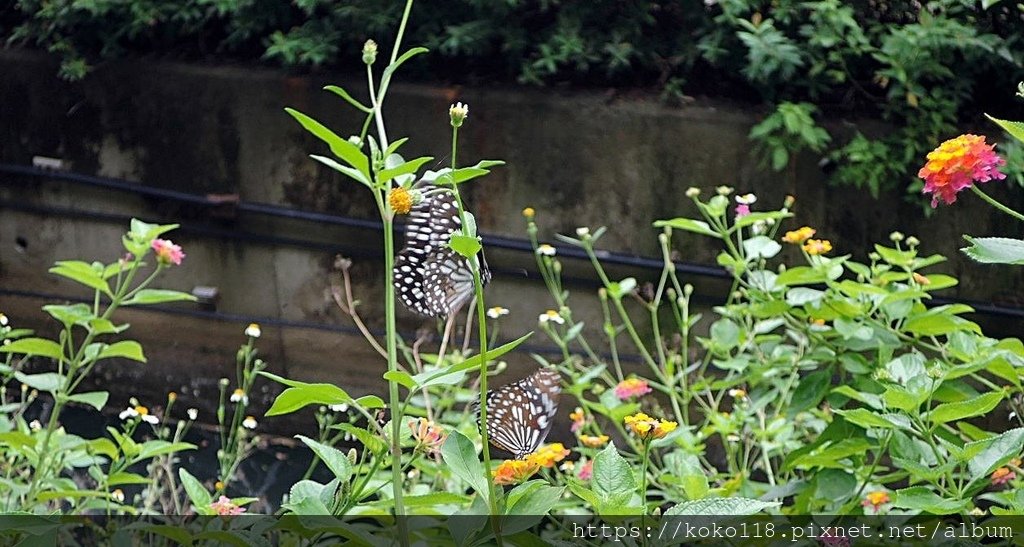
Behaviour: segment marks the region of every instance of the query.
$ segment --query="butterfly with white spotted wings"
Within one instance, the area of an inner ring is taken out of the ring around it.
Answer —
[[[521,459],[537,450],[546,438],[552,426],[558,406],[558,401],[561,390],[559,374],[556,370],[541,368],[528,377],[488,392],[486,399],[487,411],[487,431],[491,444],[514,455],[517,459]],[[477,412],[479,424],[479,407]]]
[[[462,224],[455,198],[451,190],[439,187],[425,181],[418,181],[412,189],[421,193],[423,199],[411,208],[406,226],[406,246],[398,253],[394,267],[395,286],[401,301],[412,311],[431,317],[446,317],[457,311],[474,296],[474,284],[471,266],[468,260],[447,246],[451,235],[462,228]],[[481,250],[479,257],[481,281],[485,284],[490,281],[491,275]]]

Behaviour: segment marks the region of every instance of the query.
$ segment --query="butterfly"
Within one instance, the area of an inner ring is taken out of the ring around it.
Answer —
[[[395,286],[399,297],[406,307],[419,314],[434,317],[446,317],[457,311],[475,295],[475,288],[470,261],[447,246],[451,235],[463,227],[454,194],[448,188],[441,188],[422,180],[413,186],[424,198],[411,208],[406,226],[406,246],[398,253],[394,266]],[[491,275],[481,250],[479,257],[481,282],[485,284],[490,281]]]
[[[491,444],[514,455],[518,460],[535,451],[545,440],[553,424],[553,420],[558,408],[558,400],[561,390],[559,373],[551,369],[539,369],[529,377],[488,392],[486,399],[487,411],[487,431]],[[479,407],[477,413],[479,425]]]

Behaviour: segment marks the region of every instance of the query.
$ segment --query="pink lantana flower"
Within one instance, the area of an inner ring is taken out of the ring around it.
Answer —
[[[638,397],[651,392],[653,390],[649,386],[647,381],[639,378],[629,378],[619,383],[615,388],[614,392],[617,398],[624,400],[634,397]]]
[[[171,264],[180,265],[185,256],[185,254],[179,245],[175,245],[171,240],[155,239],[151,246],[154,251],[159,262],[165,265]]]
[[[588,460],[580,469],[577,475],[579,479],[584,481],[592,479],[593,469],[593,460]]]
[[[918,177],[925,180],[923,192],[932,194],[932,207],[936,207],[940,200],[947,204],[956,202],[956,196],[961,190],[971,187],[974,182],[980,183],[995,179],[999,180],[1004,179],[1006,175],[999,171],[998,167],[1005,165],[1006,161],[994,152],[994,145],[986,144],[984,136],[966,134],[946,141],[927,155],[927,163],[918,171]]]
[[[245,512],[245,508],[241,507],[234,503],[227,497],[222,495],[217,501],[210,504],[210,508],[214,510],[219,515],[239,515]]]

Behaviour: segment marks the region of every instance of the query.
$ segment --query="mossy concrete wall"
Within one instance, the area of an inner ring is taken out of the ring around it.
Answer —
[[[582,226],[609,226],[602,248],[636,255],[658,256],[652,220],[695,213],[683,190],[724,184],[759,195],[758,207],[776,207],[787,193],[797,196],[795,225],[813,225],[842,252],[862,257],[894,228],[921,238],[923,253],[944,253],[952,260],[934,269],[960,277],[962,283],[943,296],[1018,304],[1021,269],[971,264],[959,255],[960,234],[1021,236],[1019,227],[970,197],[927,218],[896,194],[875,199],[860,189],[827,187],[815,157],[801,157],[795,168],[779,175],[759,169],[746,134],[760,116],[755,109],[699,102],[674,109],[652,100],[610,98],[607,94],[479,87],[467,88],[393,84],[385,107],[390,138],[408,136],[405,156],[432,155],[444,166],[449,153],[448,105],[457,100],[470,104],[469,120],[461,132],[460,164],[502,158],[508,164],[467,187],[469,203],[485,233],[524,238],[523,207],[534,206],[543,240]],[[0,174],[0,288],[0,308],[16,321],[52,333],[36,293],[82,296],[77,287],[44,273],[54,260],[74,258],[112,260],[119,255],[119,236],[126,227],[118,215],[183,224],[175,238],[189,254],[183,267],[172,269],[159,284],[188,291],[201,284],[220,288],[219,316],[176,315],[139,311],[124,315],[135,323],[131,334],[145,343],[151,362],[143,367],[105,367],[112,387],[154,393],[175,389],[212,398],[217,377],[232,375],[234,354],[249,316],[285,321],[281,328],[267,327],[261,344],[274,369],[298,378],[347,384],[354,392],[377,391],[382,362],[357,335],[323,327],[352,328],[330,297],[331,266],[337,251],[354,257],[354,284],[364,318],[372,328],[383,324],[379,233],[372,230],[309,223],[193,205],[51,180]],[[237,194],[241,200],[370,219],[376,211],[365,189],[310,160],[308,153],[326,153],[323,144],[304,132],[283,110],[287,105],[313,116],[343,134],[358,132],[363,118],[322,86],[338,83],[359,96],[363,80],[339,76],[295,77],[273,70],[144,62],[107,64],[79,83],[62,82],[52,58],[0,51],[0,163],[29,165],[35,155],[60,158],[71,172],[122,178],[149,186],[203,195]],[[535,329],[537,315],[550,306],[530,255],[494,249],[487,256],[496,273],[487,302],[512,309],[500,329],[504,337]],[[601,323],[588,264],[566,260],[575,311],[596,333]],[[713,265],[718,249],[707,239],[679,235],[675,243],[682,261]],[[708,303],[720,298],[727,286],[710,278],[690,277]],[[654,280],[656,271],[613,266],[612,276]],[[403,312],[399,326],[408,334],[433,323]],[[1017,327],[1004,321],[994,326],[1012,335]],[[530,343],[543,352],[545,341],[538,333]],[[990,189],[1002,198],[1011,193],[994,183]]]

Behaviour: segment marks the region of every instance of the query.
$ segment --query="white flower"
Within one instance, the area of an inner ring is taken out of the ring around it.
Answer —
[[[142,420],[152,425],[156,425],[159,423],[159,419],[155,415],[149,414],[142,414],[141,417]]]
[[[757,201],[757,197],[751,193],[747,193],[747,194],[735,196],[736,202],[740,204],[751,205]]]
[[[196,420],[198,416],[198,409],[194,408],[189,408],[186,412],[190,420]]]
[[[260,326],[256,323],[250,323],[244,332],[245,335],[254,338],[259,338],[261,335],[261,330]]]
[[[717,186],[716,191],[718,194],[723,196],[728,195],[732,193],[734,189],[729,186],[723,185],[718,187]]]
[[[555,256],[557,252],[555,248],[548,244],[542,244],[537,247],[536,253],[541,255],[548,256]]]
[[[111,492],[111,498],[118,503],[123,503],[125,499],[124,492],[120,489],[116,489]]]
[[[9,322],[9,321],[6,315],[2,313],[0,313],[0,326],[7,326]]]
[[[544,324],[550,321],[554,322],[558,324],[564,324],[565,320],[556,311],[552,310],[548,310],[542,314],[540,314],[538,319],[541,324]]]
[[[345,412],[349,409],[349,405],[345,403],[329,405],[329,410],[336,412]]]
[[[700,193],[700,189],[696,187],[689,187],[685,192],[686,197],[693,198],[697,197]]]
[[[122,411],[119,415],[119,419],[126,420],[139,416],[139,412],[137,411],[135,407],[129,407]]]
[[[508,315],[510,311],[504,307],[498,306],[487,309],[487,316],[493,319],[497,319],[501,316]]]
[[[577,228],[576,229],[576,233],[578,237],[582,238],[586,237],[590,235],[590,231],[588,227],[579,227]]]
[[[39,420],[33,420],[29,425],[31,431],[37,431],[41,430],[42,426]]]
[[[468,115],[468,105],[459,102],[450,106],[449,112],[451,123],[453,127],[460,127],[465,119]]]
[[[230,402],[236,403],[241,402],[244,404],[248,404],[248,398],[244,391],[241,388],[234,390],[230,398]]]
[[[243,427],[250,429],[254,429],[257,427],[257,423],[256,419],[252,416],[247,416],[242,422]]]

